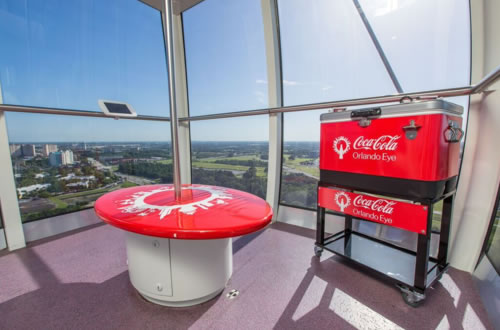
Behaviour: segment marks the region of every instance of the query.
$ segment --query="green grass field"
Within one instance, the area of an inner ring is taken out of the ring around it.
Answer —
[[[284,164],[285,166],[298,171],[306,173],[315,177],[319,179],[319,167],[317,166],[309,166],[301,165],[302,162],[311,161],[311,162],[315,160],[316,159],[308,158],[296,158],[293,160],[289,159],[290,155],[284,155]]]
[[[128,181],[126,181],[121,184],[121,188],[125,188],[138,186],[138,184]]]
[[[194,168],[209,169],[219,170],[236,171],[240,171],[244,172],[248,170],[249,168],[248,166],[232,165],[224,164],[220,164],[212,162],[202,162],[196,161],[192,163],[192,167]],[[257,176],[262,177],[266,176],[265,169],[264,167],[256,167],[257,172]]]
[[[192,168],[210,169],[217,170],[240,171],[244,172],[248,170],[250,166],[235,165],[215,163],[216,161],[225,160],[237,160],[241,161],[252,160],[260,160],[260,157],[257,155],[244,155],[246,156],[224,157],[220,157],[198,158],[192,162]],[[263,167],[256,167],[257,172],[257,176],[262,177],[266,177],[265,168]]]
[[[211,162],[204,162],[196,161],[192,163],[192,167],[199,168],[216,169],[227,170],[245,171],[249,168],[248,166],[232,165],[226,164],[222,164]]]
[[[57,196],[56,198],[61,200],[65,200],[71,198],[80,197],[90,195],[105,193],[109,191],[110,191],[110,189],[106,189],[100,188],[99,189],[89,190],[90,191],[85,191]]]
[[[259,155],[246,155],[244,156],[224,157],[212,157],[202,158],[198,158],[196,159],[201,160],[204,162],[214,162],[218,160],[237,160],[241,161],[252,160],[261,160]]]
[[[435,230],[439,231],[441,226],[441,218],[443,205],[443,201],[441,201],[434,205],[433,210],[432,229]]]
[[[55,207],[58,208],[66,208],[68,204],[59,199],[60,198],[54,197],[49,197],[48,199],[57,206]]]

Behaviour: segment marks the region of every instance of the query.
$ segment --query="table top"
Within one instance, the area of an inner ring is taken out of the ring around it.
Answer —
[[[122,189],[105,194],[97,200],[94,207],[97,215],[104,221],[118,228],[144,235],[168,238],[185,239],[212,239],[233,237],[248,234],[263,228],[271,222],[273,211],[267,202],[257,196],[241,191],[233,189],[206,185],[182,185],[182,201],[176,203],[173,184],[166,185],[149,185]]]

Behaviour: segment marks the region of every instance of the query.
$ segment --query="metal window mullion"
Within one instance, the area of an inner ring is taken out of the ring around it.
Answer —
[[[2,216],[8,249],[12,251],[26,246],[25,238],[22,223],[13,171],[8,138],[6,121],[4,112],[0,111],[0,183],[0,211],[2,212]],[[1,85],[0,88],[0,104],[2,104],[2,96]]]
[[[185,56],[185,45],[184,40],[182,15],[174,14],[173,20],[174,48],[174,61],[176,76],[176,92],[177,112],[179,117],[189,117],[189,104],[188,95],[187,76]],[[190,127],[190,122],[180,122],[179,120],[178,127],[179,159],[181,168],[184,169],[181,172],[181,181],[186,184],[191,184],[191,150]]]
[[[366,16],[358,0],[352,0],[369,35],[383,63],[388,74],[396,89],[398,93],[403,93],[403,90],[398,80],[394,71],[391,66],[389,61],[386,56],[381,45]]]
[[[261,0],[261,5],[264,31],[267,67],[268,93],[268,97],[269,107],[283,107],[283,96],[281,56],[279,28],[278,8],[276,0]],[[283,133],[283,113],[269,113],[269,141],[268,162],[266,199],[273,209],[274,213],[273,221],[277,220],[278,216],[281,176]]]
[[[175,199],[179,202],[181,199],[181,175],[179,151],[178,131],[177,102],[176,83],[175,60],[173,23],[172,4],[172,0],[164,0],[164,9],[161,14],[162,19],[165,45],[168,74],[170,105],[171,133],[172,158],[173,172],[173,180],[175,191]]]

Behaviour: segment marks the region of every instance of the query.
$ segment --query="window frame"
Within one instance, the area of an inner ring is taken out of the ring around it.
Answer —
[[[475,268],[477,268],[479,264],[485,256],[488,259],[492,266],[494,268],[498,275],[500,275],[500,265],[495,265],[488,253],[489,249],[488,242],[493,231],[493,226],[495,222],[497,210],[499,209],[500,205],[500,185],[499,185],[496,196],[496,200],[493,208],[491,214],[490,221],[488,227],[481,250],[481,253],[479,257]]]

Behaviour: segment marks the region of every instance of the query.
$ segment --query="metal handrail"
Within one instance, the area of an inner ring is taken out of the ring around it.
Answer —
[[[113,119],[114,117],[108,116],[101,112],[84,110],[74,110],[68,109],[50,108],[40,107],[0,104],[0,111],[11,112],[33,113],[42,114],[64,115],[75,116],[91,117],[104,118],[109,118]],[[120,117],[120,119],[135,120],[160,121],[170,121],[170,117],[153,116],[143,115],[139,115],[135,117]]]
[[[457,88],[433,90],[429,91],[404,93],[382,96],[342,100],[337,101],[320,103],[289,106],[274,108],[223,113],[216,114],[186,117],[179,118],[179,121],[194,121],[227,118],[248,116],[290,112],[314,110],[333,108],[348,107],[373,104],[400,102],[402,98],[421,99],[419,100],[440,97],[449,97],[470,95],[484,92],[491,85],[500,78],[500,65],[475,85]]]
[[[329,102],[262,109],[232,112],[228,112],[219,114],[204,115],[178,118],[179,122],[205,120],[270,114],[274,113],[304,111],[343,107],[348,107],[373,104],[398,102],[403,98],[408,97],[419,100],[440,97],[449,97],[471,95],[486,92],[488,88],[500,78],[500,65],[475,85],[457,88],[433,90],[429,91],[404,93],[391,95],[363,98],[351,99]],[[109,118],[100,112],[90,111],[21,106],[0,104],[0,111],[20,112],[50,114]],[[141,115],[136,117],[122,118],[120,119],[135,120],[168,121],[171,119],[167,117]]]
[[[500,78],[500,65],[499,65],[491,72],[475,85],[473,86],[471,94],[474,94],[483,92],[498,79]]]
[[[403,98],[409,98],[418,100],[429,99],[439,97],[446,97],[470,95],[473,87],[465,87],[449,89],[435,90],[422,92],[404,93],[399,94],[373,97],[342,100],[338,101],[310,104],[300,105],[263,109],[234,112],[206,115],[186,117],[179,118],[179,121],[194,121],[214,119],[238,117],[279,113],[326,109],[331,108],[349,107],[353,106],[374,104],[399,102]]]

